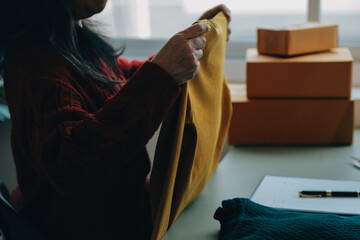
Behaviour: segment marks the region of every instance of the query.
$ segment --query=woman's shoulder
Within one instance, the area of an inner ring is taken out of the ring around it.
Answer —
[[[21,41],[11,46],[9,50],[6,55],[5,62],[5,67],[14,67],[29,68],[36,71],[36,68],[40,68],[44,69],[51,68],[57,66],[66,64],[66,62],[51,46],[47,44],[35,43],[28,43]]]
[[[73,74],[74,69],[65,59],[50,46],[46,44],[19,42],[11,47],[6,55],[3,75],[5,81],[10,79],[12,82],[23,81],[32,81],[36,80],[47,81],[58,81],[60,82],[69,80]]]
[[[64,70],[71,67],[64,58],[51,47],[50,44],[23,41],[19,41],[11,46],[8,51],[5,58],[5,69],[15,70],[17,72],[25,72],[29,74],[37,74],[41,75],[44,74],[48,74],[52,72],[61,72],[57,70]]]

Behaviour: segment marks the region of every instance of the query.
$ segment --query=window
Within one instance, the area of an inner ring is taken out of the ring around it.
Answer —
[[[360,1],[356,0],[348,0],[344,1],[332,0],[322,0],[321,3],[321,13],[320,17],[322,22],[330,22],[337,23],[339,28],[338,30],[339,36],[339,45],[353,46],[360,45]]]
[[[256,29],[261,26],[264,26],[304,22],[313,18],[309,16],[315,9],[315,18],[323,22],[333,22],[339,24],[339,41],[340,45],[353,46],[360,46],[360,24],[354,24],[360,22],[360,1],[356,0],[348,0],[344,1],[332,0],[299,0],[295,1],[281,0],[275,0],[271,1],[263,0],[254,0],[250,1],[244,0],[170,0],[109,0],[107,6],[104,11],[93,18],[104,23],[107,27],[103,29],[106,34],[113,37],[144,39],[167,39],[177,32],[187,27],[195,21],[206,10],[220,3],[224,3],[232,10],[232,21],[230,25],[232,32],[230,41],[235,42],[256,42]]]
[[[276,25],[286,23],[297,23],[306,21],[306,9],[307,1],[305,0],[290,1],[284,0],[275,0],[271,1],[257,0],[248,1],[244,0],[225,0],[221,1],[213,0],[204,0],[200,1],[188,0],[183,0],[181,10],[177,18],[179,22],[184,20],[188,24],[181,27],[184,28],[197,18],[208,9],[217,5],[223,2],[232,10],[232,21],[229,26],[232,30],[231,41],[252,42],[256,42],[256,29],[260,26]],[[153,33],[156,37],[162,25],[158,19],[159,23],[155,25]],[[155,20],[155,16],[151,19]],[[180,23],[176,25],[180,26]]]
[[[101,14],[110,27],[112,36],[138,38],[167,39],[177,32],[189,26],[195,21],[207,10],[221,3],[225,3],[232,11],[232,21],[230,26],[232,30],[231,41],[237,41],[254,42],[256,39],[256,28],[260,26],[276,25],[280,24],[305,22],[307,18],[307,0],[287,1],[289,0],[275,0],[271,1],[259,0],[245,1],[247,0],[225,0],[221,1],[215,0],[146,0],[110,0],[105,11]]]
[[[108,5],[102,13],[94,16],[93,19],[105,23],[106,27],[102,31],[115,40],[115,44],[122,44],[126,42],[125,57],[132,59],[137,58],[143,59],[159,50],[166,40],[179,31],[186,28],[199,18],[204,11],[220,3],[224,3],[232,10],[232,21],[230,25],[232,32],[227,48],[225,71],[230,82],[245,82],[245,63],[244,58],[247,47],[256,47],[256,29],[260,27],[274,25],[305,22],[309,20],[318,20],[322,22],[338,23],[339,27],[339,46],[349,46],[355,59],[354,70],[354,85],[360,86],[360,23],[360,1],[356,0],[339,1],[335,0],[298,0],[294,1],[282,0],[254,0],[250,1],[246,0],[161,0],[108,0]]]

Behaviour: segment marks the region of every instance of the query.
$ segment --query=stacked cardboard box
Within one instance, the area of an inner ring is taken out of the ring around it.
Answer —
[[[257,48],[260,53],[274,54],[288,56],[292,56],[300,54],[311,53],[322,51],[337,47],[337,24],[326,24],[315,22],[308,22],[310,23],[283,25],[269,28],[259,28],[257,31],[258,35]]]
[[[247,62],[247,87],[239,85],[230,85],[233,105],[233,114],[229,132],[228,144],[351,144],[353,137],[354,115],[354,101],[350,100],[351,91],[352,69],[353,59],[350,52],[347,48],[331,48],[326,51],[313,53],[304,55],[298,46],[295,56],[279,56],[260,54],[257,49],[248,49],[246,58]],[[319,34],[313,26],[307,38],[311,38],[312,34],[320,38]],[[258,42],[265,41],[258,35]],[[325,31],[329,36],[338,36]],[[309,47],[304,47],[304,52],[308,51]],[[293,38],[291,44],[296,45]],[[292,27],[289,31],[296,31]]]
[[[354,120],[355,124],[353,125],[357,128],[360,128],[360,88],[357,87],[352,89],[352,100],[354,100]]]

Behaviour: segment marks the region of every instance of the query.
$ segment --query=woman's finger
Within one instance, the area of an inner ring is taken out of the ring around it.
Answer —
[[[197,60],[201,59],[203,55],[203,50],[201,49],[197,50],[194,50],[194,54]]]
[[[191,45],[193,49],[198,50],[198,49],[202,49],[204,48],[206,44],[206,40],[205,37],[201,36],[194,38],[189,40]]]
[[[210,27],[208,24],[204,23],[196,23],[191,26],[180,33],[184,34],[185,39],[190,39],[198,37],[207,32],[210,31]]]
[[[229,35],[231,34],[231,30],[228,26],[227,31],[227,41],[229,41]]]
[[[227,19],[228,22],[232,21],[231,20],[231,13],[230,9],[225,6],[227,5],[221,4],[205,12],[200,18],[200,20],[205,19],[210,19],[214,17],[215,15],[221,11],[222,11]]]

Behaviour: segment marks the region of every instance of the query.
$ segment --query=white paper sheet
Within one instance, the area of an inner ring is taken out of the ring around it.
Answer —
[[[282,177],[276,176],[265,176],[262,180],[253,194],[251,200],[259,204],[280,209],[284,209],[294,211],[328,213],[332,213],[346,215],[360,215],[360,198],[352,197],[347,197],[338,198],[340,197],[316,198],[300,198],[298,192],[302,190],[315,190],[350,191],[360,191],[360,181],[352,181],[330,180],[303,178]]]

